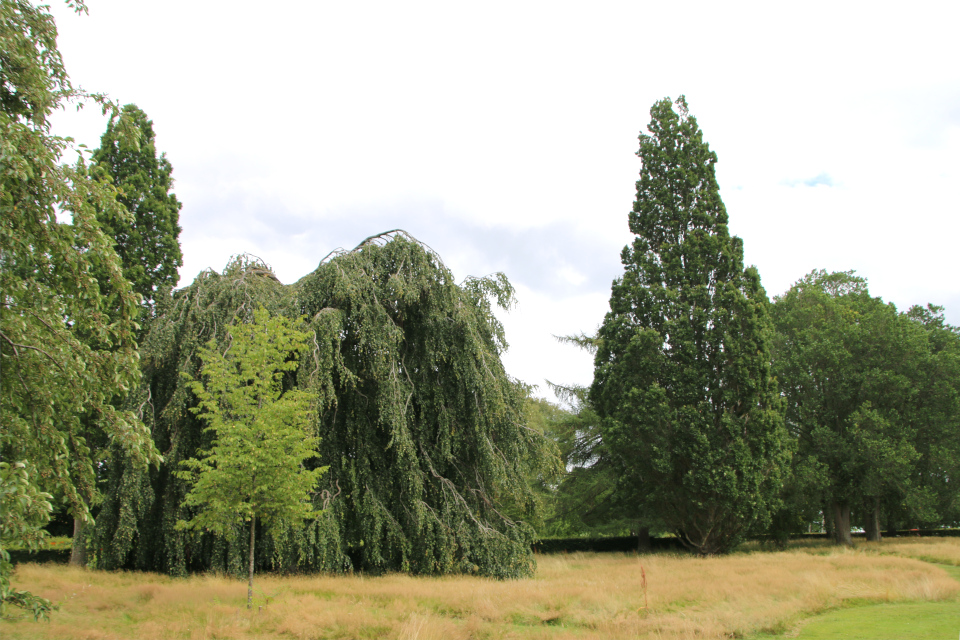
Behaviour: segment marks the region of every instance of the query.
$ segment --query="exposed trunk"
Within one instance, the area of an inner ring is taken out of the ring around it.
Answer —
[[[638,525],[637,544],[637,551],[641,553],[649,553],[651,549],[650,531],[649,527]]]
[[[253,583],[254,565],[255,528],[255,516],[251,517],[249,551],[249,563],[248,586],[248,597],[247,604],[248,610],[252,608]]]
[[[881,542],[880,507],[880,498],[874,498],[868,502],[865,512],[866,514],[864,526],[867,541],[876,542]]]
[[[86,523],[84,519],[74,517],[74,528],[72,548],[70,557],[69,564],[75,566],[86,566],[87,560],[85,537]]]
[[[850,508],[848,503],[843,503],[836,501],[833,504],[834,520],[834,542],[839,545],[852,546],[852,540],[850,528]]]

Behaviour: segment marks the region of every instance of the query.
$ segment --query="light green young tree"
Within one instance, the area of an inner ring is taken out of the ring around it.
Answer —
[[[192,380],[190,387],[200,402],[192,411],[209,424],[206,430],[215,435],[210,449],[201,452],[201,458],[184,461],[185,470],[178,472],[178,477],[194,483],[183,504],[198,509],[192,519],[176,524],[179,529],[201,529],[229,537],[235,535],[238,523],[249,522],[248,609],[252,603],[256,522],[258,517],[266,531],[276,532],[289,524],[315,515],[309,496],[327,467],[308,470],[303,463],[314,456],[318,445],[314,401],[316,395],[301,389],[284,389],[284,376],[297,370],[299,357],[311,336],[292,327],[290,319],[270,316],[262,306],[254,315],[254,322],[230,327],[227,348],[221,354],[212,340],[200,353],[203,364],[200,380]]]

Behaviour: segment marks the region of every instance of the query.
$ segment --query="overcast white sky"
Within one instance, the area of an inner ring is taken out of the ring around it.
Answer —
[[[552,335],[594,331],[606,313],[611,281],[621,273],[620,250],[632,237],[626,226],[640,168],[637,138],[655,100],[684,93],[713,151],[732,232],[744,239],[747,264],[756,264],[771,298],[813,269],[854,270],[869,280],[871,292],[903,308],[928,301],[946,306],[948,321],[960,325],[960,215],[960,58],[957,43],[960,3],[950,1],[901,3],[853,2],[754,3],[606,2],[289,2],[274,6],[262,2],[89,0],[89,16],[75,16],[62,4],[53,3],[65,63],[74,83],[142,108],[154,122],[158,146],[174,165],[184,256],[180,285],[188,285],[202,268],[222,269],[232,254],[251,252],[270,264],[286,284],[310,272],[325,254],[384,230],[401,227],[436,250],[459,279],[503,270],[517,289],[518,307],[503,316],[511,348],[504,357],[508,372],[526,382],[590,383],[592,357],[553,340]],[[96,148],[106,124],[94,108],[58,117],[55,131]]]

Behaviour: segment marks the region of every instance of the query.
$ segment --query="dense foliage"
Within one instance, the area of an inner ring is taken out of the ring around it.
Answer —
[[[169,291],[178,281],[177,269],[182,263],[179,239],[178,213],[181,206],[174,195],[168,192],[172,184],[170,164],[163,155],[157,158],[152,123],[136,105],[127,105],[119,112],[114,112],[101,139],[101,147],[93,152],[89,174],[99,181],[117,186],[116,199],[121,206],[96,206],[97,222],[102,230],[111,240],[120,260],[123,275],[140,299],[137,338],[142,337],[152,317],[155,297],[165,290]],[[88,413],[80,418],[84,426],[83,434],[98,465],[104,464],[109,452],[109,440],[97,433],[96,425],[86,425],[96,421],[95,417]],[[75,517],[71,563],[80,566],[87,564],[88,531],[84,518]],[[108,280],[109,274],[96,268],[91,274],[100,281]],[[109,322],[117,312],[108,310]],[[96,342],[97,336],[87,336],[88,341]],[[120,397],[113,403],[119,407]]]
[[[899,314],[895,307],[869,294],[866,281],[850,273],[814,271],[777,299],[773,312],[777,330],[775,366],[787,403],[787,423],[799,446],[792,473],[790,509],[805,515],[792,521],[809,520],[813,512],[822,509],[830,519],[838,542],[850,544],[851,508],[870,539],[879,539],[882,511],[894,530],[901,520],[924,525],[956,519],[957,489],[954,485],[960,453],[957,419],[960,414],[960,341],[956,330],[945,325],[935,309],[914,308],[909,314]]]
[[[98,568],[133,568],[181,575],[190,570],[214,569],[243,575],[248,549],[239,523],[232,535],[222,536],[176,529],[176,522],[190,520],[197,511],[184,505],[191,483],[177,476],[184,461],[198,458],[198,452],[210,450],[214,436],[190,409],[199,406],[189,381],[200,376],[202,350],[213,341],[221,351],[227,347],[228,331],[234,323],[252,323],[255,311],[263,306],[271,315],[295,317],[291,288],[283,286],[262,262],[242,256],[230,262],[221,274],[209,270],[200,274],[191,285],[158,300],[157,314],[141,346],[142,382],[133,401],[142,411],[145,422],[150,426],[157,448],[164,452],[164,464],[157,470],[144,471],[115,456],[105,470],[105,499],[97,518],[93,544]],[[343,568],[345,564],[331,519],[322,517],[301,530],[274,537],[261,534],[256,546],[258,567],[288,568],[299,563],[306,568]]]
[[[119,117],[111,118],[101,140],[101,145],[92,155],[91,173],[98,178],[112,180],[119,191],[117,198],[130,216],[116,217],[110,209],[99,209],[97,218],[103,231],[115,241],[115,249],[121,260],[124,276],[131,284],[134,291],[141,295],[149,317],[158,292],[165,288],[173,288],[179,280],[178,269],[183,264],[179,238],[179,212],[182,205],[172,192],[172,166],[164,154],[157,155],[153,123],[137,105],[127,104],[122,110],[125,126],[134,128],[139,135],[133,140],[121,130]]]
[[[529,525],[506,516],[501,508],[507,501],[522,513],[533,511],[536,502],[524,478],[523,460],[542,460],[543,439],[524,425],[523,390],[505,374],[500,356],[506,345],[502,326],[493,314],[492,303],[509,306],[514,292],[502,273],[490,278],[470,278],[458,285],[437,255],[401,232],[393,232],[384,243],[371,238],[352,252],[335,255],[298,283],[299,311],[308,317],[332,363],[330,397],[321,416],[321,460],[330,466],[330,482],[339,482],[340,499],[332,504],[355,567],[370,570],[400,569],[421,573],[473,572],[501,577],[529,575],[533,562],[529,546],[534,534]]]
[[[662,521],[701,554],[729,551],[752,527],[764,525],[777,503],[781,473],[789,454],[776,384],[770,373],[770,329],[766,296],[755,268],[744,269],[742,240],[728,235],[727,217],[714,172],[715,157],[681,96],[676,112],[668,99],[653,105],[648,135],[640,135],[641,174],[629,223],[636,240],[621,253],[625,274],[613,283],[609,311],[598,333],[595,377],[589,398],[602,420],[603,435],[635,490],[643,512]]]
[[[3,416],[0,450],[4,462],[3,495],[19,497],[4,501],[4,543],[9,539],[11,523],[20,523],[16,536],[35,545],[41,540],[36,531],[55,498],[80,518],[88,518],[88,505],[97,500],[95,467],[87,439],[103,435],[138,468],[160,460],[146,428],[133,412],[117,410],[112,404],[138,383],[137,353],[134,338],[137,300],[122,272],[119,259],[95,219],[99,209],[121,220],[127,213],[117,204],[114,188],[90,178],[82,161],[72,167],[59,164],[69,141],[50,134],[50,115],[66,101],[81,95],[72,89],[56,46],[56,26],[46,10],[21,1],[6,0],[0,4],[0,262],[0,368],[0,412]],[[0,547],[0,608],[8,601],[30,605],[21,594],[12,600],[7,553]],[[58,221],[58,215],[72,218],[70,223]]]
[[[97,523],[102,566],[159,569],[172,572],[214,567],[238,571],[241,549],[231,540],[173,530],[174,522],[192,517],[183,483],[169,471],[208,447],[207,436],[189,409],[197,404],[181,372],[196,377],[198,349],[212,339],[223,349],[226,332],[234,317],[245,322],[260,304],[272,313],[294,317],[303,314],[316,342],[297,373],[297,386],[315,394],[320,441],[314,465],[330,466],[313,505],[326,510],[320,519],[280,535],[265,535],[267,545],[257,545],[260,565],[325,569],[401,570],[419,573],[473,572],[501,577],[528,575],[532,569],[532,527],[503,511],[532,515],[536,505],[524,463],[549,464],[541,434],[526,428],[523,413],[524,389],[507,376],[499,358],[506,344],[491,304],[509,305],[513,291],[504,277],[470,279],[458,285],[436,254],[399,231],[369,239],[353,251],[336,254],[291,288],[279,284],[264,265],[243,259],[231,263],[222,275],[209,272],[162,304],[144,344],[142,396],[149,404],[154,436],[168,463],[151,477],[124,464],[111,469],[111,490]]]

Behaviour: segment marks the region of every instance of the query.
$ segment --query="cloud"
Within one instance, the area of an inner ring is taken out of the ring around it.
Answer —
[[[799,186],[813,187],[822,186],[833,187],[834,183],[833,178],[825,172],[821,172],[821,173],[811,178],[805,179],[784,180],[782,184],[792,187]]]
[[[470,217],[435,199],[398,199],[392,202],[358,204],[334,207],[322,212],[298,212],[285,205],[282,199],[236,190],[214,191],[186,204],[181,215],[184,245],[198,248],[187,255],[204,262],[184,264],[182,284],[188,284],[200,269],[208,267],[219,269],[233,253],[251,252],[272,265],[283,282],[293,282],[312,270],[330,251],[340,248],[349,250],[370,235],[400,227],[435,250],[458,279],[503,271],[513,283],[558,299],[594,291],[609,291],[610,282],[623,271],[619,259],[622,239],[594,234],[578,225],[559,221],[521,228]]]

